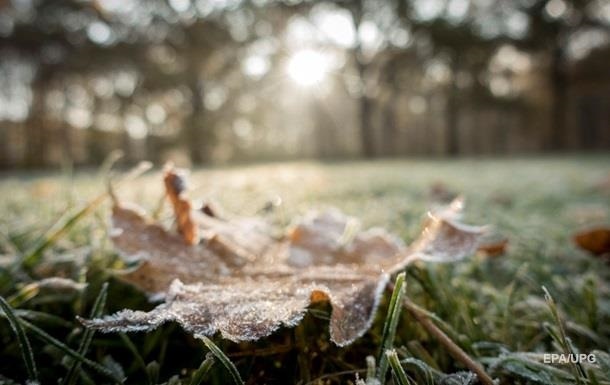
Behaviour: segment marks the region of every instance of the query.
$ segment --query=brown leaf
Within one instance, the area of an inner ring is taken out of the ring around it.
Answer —
[[[179,232],[183,235],[184,240],[189,244],[193,245],[199,243],[199,230],[192,213],[192,208],[191,203],[186,196],[186,176],[184,172],[179,172],[169,165],[165,170],[164,181],[167,195],[173,207],[177,222]]]
[[[499,240],[486,242],[482,242],[478,247],[477,252],[485,256],[490,257],[496,257],[505,254],[509,244],[509,242],[507,238]]]
[[[597,227],[577,232],[573,238],[574,242],[581,248],[595,255],[599,256],[605,254],[610,253],[610,228],[606,227]]]
[[[461,205],[455,204],[440,214],[431,217],[420,237],[408,248],[396,237],[381,229],[360,230],[360,223],[336,210],[308,213],[293,225],[287,237],[278,240],[273,237],[270,226],[259,218],[242,218],[222,220],[203,214],[200,210],[191,210],[189,215],[197,224],[201,242],[194,245],[185,244],[182,235],[166,230],[149,219],[138,209],[122,204],[113,207],[112,234],[114,245],[124,258],[141,260],[139,267],[122,275],[123,279],[151,294],[165,295],[165,302],[149,312],[125,310],[104,318],[83,321],[86,326],[106,331],[125,331],[150,330],[167,321],[176,321],[195,336],[213,334],[218,331],[226,338],[236,341],[254,340],[269,335],[281,326],[294,326],[301,320],[310,303],[325,300],[330,301],[332,308],[330,331],[332,341],[341,346],[351,343],[370,327],[381,295],[391,275],[415,260],[450,261],[462,258],[475,251],[482,228],[462,225],[454,220]]]

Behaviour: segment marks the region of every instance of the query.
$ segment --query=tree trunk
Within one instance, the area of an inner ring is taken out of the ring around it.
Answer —
[[[396,124],[396,114],[395,101],[398,96],[398,92],[393,88],[390,98],[386,103],[384,110],[383,142],[383,151],[385,156],[394,156],[399,153],[398,140],[398,132]]]
[[[551,117],[550,116],[552,138],[551,136],[551,150],[560,150],[566,148],[566,127],[565,123],[566,119],[567,97],[567,78],[563,67],[564,63],[564,50],[558,43],[554,48],[552,53],[551,70],[551,88],[552,94]]]
[[[209,147],[209,139],[206,134],[204,118],[203,93],[203,87],[199,79],[198,71],[194,71],[195,75],[191,79],[189,83],[191,94],[192,113],[187,125],[184,128],[185,132],[183,138],[185,141],[185,145],[188,150],[191,162],[194,164],[200,164],[207,160],[207,155]]]
[[[357,60],[357,64],[359,77],[362,84],[362,92],[359,98],[359,124],[361,140],[361,147],[362,155],[366,158],[373,158],[375,155],[375,147],[373,129],[371,122],[372,104],[372,100],[367,94],[367,83],[366,78],[367,74],[366,65],[359,60]]]
[[[458,120],[459,116],[458,95],[459,91],[457,85],[457,73],[459,69],[457,56],[452,59],[452,71],[451,82],[447,98],[446,115],[446,150],[448,155],[454,156],[459,154],[459,131]]]
[[[36,79],[31,88],[33,95],[28,118],[25,123],[26,133],[25,141],[26,145],[25,162],[27,167],[33,168],[37,168],[45,166],[46,158],[46,146],[47,142],[46,138],[47,134],[44,119],[45,112],[44,103],[44,98],[45,82],[41,79]]]
[[[362,150],[363,156],[367,158],[371,158],[375,157],[375,149],[374,136],[372,131],[371,122],[370,116],[372,111],[372,102],[370,98],[365,95],[363,95],[360,100],[360,126],[362,145]]]
[[[313,120],[315,125],[314,129],[314,133],[316,140],[316,152],[318,157],[322,159],[328,159],[340,156],[339,149],[336,142],[334,126],[332,118],[326,110],[322,101],[313,96],[312,96],[309,101],[308,105],[310,114],[314,117]]]
[[[395,156],[400,153],[398,129],[396,119],[396,106],[400,93],[397,76],[399,64],[400,63],[396,60],[390,62],[387,69],[387,81],[390,95],[383,108],[383,125],[382,129],[383,135],[383,155],[388,156]]]

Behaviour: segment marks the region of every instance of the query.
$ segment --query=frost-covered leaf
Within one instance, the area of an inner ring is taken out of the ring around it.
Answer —
[[[415,260],[450,261],[465,257],[475,251],[483,228],[463,225],[455,220],[462,204],[456,203],[430,217],[420,237],[409,248],[397,237],[380,228],[361,230],[359,221],[336,210],[309,213],[296,221],[281,239],[277,239],[269,225],[260,218],[221,219],[206,210],[195,209],[186,196],[182,175],[170,169],[166,171],[165,184],[176,214],[178,231],[168,230],[151,220],[137,207],[116,201],[113,211],[111,236],[116,248],[126,260],[140,260],[138,267],[122,274],[122,278],[152,295],[165,297],[165,302],[149,312],[125,310],[104,318],[83,321],[87,326],[105,331],[127,331],[150,330],[165,322],[176,321],[195,336],[208,336],[218,332],[232,341],[255,340],[270,334],[282,326],[294,326],[301,320],[308,306],[316,301],[330,301],[333,308],[330,323],[330,338],[339,346],[351,343],[370,327],[381,295],[391,275]]]

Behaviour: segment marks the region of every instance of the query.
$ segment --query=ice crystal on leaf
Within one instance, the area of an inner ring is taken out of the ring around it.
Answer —
[[[408,247],[399,238],[381,229],[361,230],[358,221],[335,210],[308,213],[291,227],[283,238],[277,239],[266,222],[259,218],[221,219],[209,210],[196,209],[188,199],[183,175],[172,168],[165,171],[165,186],[177,219],[177,231],[168,230],[151,220],[137,207],[116,201],[113,209],[111,237],[116,248],[125,259],[139,259],[138,267],[120,276],[151,295],[163,295],[166,301],[149,312],[125,310],[103,318],[82,321],[86,326],[104,331],[129,331],[150,330],[165,322],[176,321],[195,336],[219,333],[233,341],[256,340],[272,333],[281,326],[294,326],[302,319],[308,306],[316,301],[331,301],[330,334],[332,341],[340,346],[350,344],[370,327],[381,295],[391,275],[415,260],[450,261],[461,259],[475,251],[483,228],[463,225],[456,220],[462,204],[458,201],[429,218],[419,238]]]

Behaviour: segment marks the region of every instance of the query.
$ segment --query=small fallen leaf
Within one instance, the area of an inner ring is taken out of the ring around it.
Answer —
[[[103,318],[82,321],[86,326],[104,331],[127,331],[150,330],[168,321],[176,321],[195,336],[210,336],[218,331],[226,338],[236,342],[254,340],[267,336],[282,326],[295,326],[302,319],[307,308],[312,302],[329,301],[332,306],[330,325],[331,340],[340,346],[349,344],[368,330],[389,277],[417,259],[442,262],[459,260],[475,251],[484,228],[464,225],[456,220],[462,202],[455,202],[446,209],[430,216],[420,237],[408,247],[397,237],[380,228],[362,230],[359,221],[336,210],[308,213],[294,223],[283,238],[277,240],[271,227],[262,218],[219,219],[196,210],[185,211],[189,200],[183,192],[184,181],[176,182],[177,171],[168,168],[165,173],[165,184],[170,200],[183,203],[173,204],[179,227],[178,233],[166,229],[146,216],[138,207],[116,201],[113,209],[111,236],[117,250],[125,259],[141,261],[136,269],[122,273],[120,277],[154,296],[163,295],[166,301],[149,312],[125,310]],[[184,230],[195,225],[197,229]],[[189,236],[196,233],[200,238]]]
[[[488,257],[496,257],[505,254],[509,243],[508,239],[504,239],[498,240],[485,242],[481,242],[477,250],[478,253]]]
[[[574,235],[573,239],[577,246],[597,256],[599,256],[610,253],[610,228],[606,227],[597,227],[584,230],[579,232]]]

